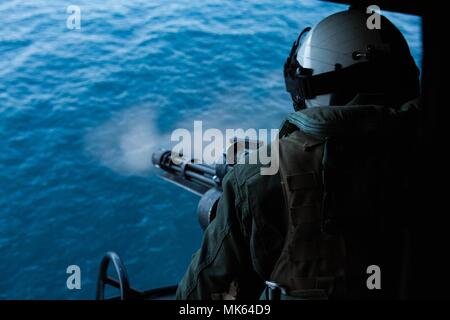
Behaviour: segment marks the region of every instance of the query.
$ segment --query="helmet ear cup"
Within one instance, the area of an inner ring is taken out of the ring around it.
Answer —
[[[338,89],[338,90],[330,94],[330,98],[329,105],[343,105],[345,104],[353,98],[355,94],[347,90]],[[342,65],[338,63],[336,64],[335,65],[335,71],[341,70],[342,69]]]

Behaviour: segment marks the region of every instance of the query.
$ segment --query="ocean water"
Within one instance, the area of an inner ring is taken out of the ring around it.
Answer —
[[[282,65],[299,31],[346,6],[314,1],[286,0],[268,1],[104,0],[42,1],[8,0],[0,3],[0,299],[90,299],[94,297],[99,262],[106,251],[116,251],[124,260],[133,286],[141,289],[174,284],[180,279],[201,240],[201,232],[195,213],[198,198],[159,179],[150,162],[151,152],[160,145],[168,145],[171,131],[178,127],[192,128],[193,120],[203,120],[206,126],[221,128],[277,128],[286,113],[291,111],[290,99],[283,89]],[[421,60],[420,19],[411,15],[387,14],[404,33],[420,66]],[[78,5],[81,9],[81,30],[69,30],[66,25],[68,5]],[[81,267],[81,290],[68,290],[66,268],[75,264]]]

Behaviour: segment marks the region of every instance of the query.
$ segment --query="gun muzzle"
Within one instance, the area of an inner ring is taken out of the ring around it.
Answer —
[[[155,166],[171,174],[208,187],[217,187],[218,183],[216,177],[216,170],[215,166],[195,163],[194,159],[186,159],[182,157],[177,157],[175,162],[173,158],[172,152],[168,150],[161,150],[152,154],[152,161]]]

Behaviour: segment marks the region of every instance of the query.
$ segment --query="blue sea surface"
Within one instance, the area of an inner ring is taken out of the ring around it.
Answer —
[[[38,1],[10,0],[0,4],[0,299],[93,299],[99,262],[105,251],[114,250],[123,258],[133,286],[141,289],[174,284],[179,280],[201,240],[201,231],[195,214],[198,198],[158,178],[150,160],[151,152],[160,145],[168,145],[171,131],[178,127],[192,128],[192,120],[204,120],[205,126],[221,128],[277,128],[291,108],[290,98],[284,89],[282,66],[294,40],[301,29],[347,7],[318,1],[278,0],[269,1],[105,0]],[[396,14],[387,14],[406,36],[417,62],[421,63],[421,22],[418,17]],[[81,267],[81,290],[68,290],[66,269],[70,264]],[[68,5],[78,5],[81,9],[81,30],[69,30],[66,25]]]

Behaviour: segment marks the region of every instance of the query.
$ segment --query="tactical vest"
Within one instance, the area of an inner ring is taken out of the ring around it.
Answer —
[[[375,298],[401,298],[405,287],[407,271],[407,221],[408,185],[411,136],[409,124],[416,110],[413,102],[398,110],[377,106],[352,106],[311,108],[291,114],[284,123],[280,132],[279,155],[279,171],[288,212],[283,213],[287,215],[288,227],[283,249],[267,284],[266,298],[279,299]],[[381,290],[378,283],[370,283],[370,266],[377,266],[381,272]]]

